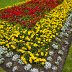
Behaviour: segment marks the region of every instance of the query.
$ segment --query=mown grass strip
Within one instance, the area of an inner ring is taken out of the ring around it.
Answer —
[[[9,8],[13,6],[18,6],[16,5],[22,4],[31,0],[3,0],[5,1],[1,0],[0,1],[0,11],[2,9]]]
[[[72,43],[71,45],[68,56],[67,55],[67,59],[65,63],[64,68],[62,72],[72,72]]]

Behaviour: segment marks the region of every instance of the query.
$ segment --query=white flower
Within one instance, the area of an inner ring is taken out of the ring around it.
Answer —
[[[56,39],[55,37],[56,41],[61,41],[60,38],[56,37]]]
[[[0,54],[4,54],[4,51],[2,47],[0,47]]]
[[[63,55],[63,51],[61,49],[60,51],[59,49],[58,54]]]
[[[63,61],[62,60],[62,59],[59,55],[57,58],[57,62]]]
[[[58,49],[58,45],[54,44],[52,44],[52,46],[54,49]]]
[[[52,66],[53,71],[54,70],[57,70],[57,67],[56,66]]]
[[[68,33],[64,33],[64,36],[68,37],[69,36]]]
[[[48,61],[52,61],[52,57],[50,56],[48,57],[47,58]]]
[[[65,49],[63,46],[62,48],[63,52]]]
[[[3,47],[1,46],[0,46],[1,49]]]
[[[72,32],[72,29],[70,29],[70,32]]]
[[[1,45],[0,47],[0,54],[4,54],[7,53],[7,48],[4,47],[3,49]]]
[[[29,71],[33,72],[39,72],[38,69],[34,68]]]
[[[12,70],[12,72],[14,72],[19,69],[18,68],[17,66],[14,66]]]
[[[4,63],[4,60],[6,59],[2,58],[0,60],[0,64]]]
[[[8,62],[7,64],[6,62],[6,67],[10,68],[12,66],[12,62]]]
[[[2,48],[4,49],[2,50],[7,51],[7,48],[5,47]]]
[[[19,57],[20,59],[20,55],[16,54],[12,57],[12,61],[17,61],[18,59]]]
[[[47,69],[51,68],[51,63],[50,62],[46,62],[44,68]]]
[[[66,41],[64,41],[67,46],[69,44],[69,42],[65,40]]]
[[[18,63],[20,64],[24,64],[24,62],[20,59],[18,59]]]
[[[25,66],[24,67],[25,70],[29,70],[32,66],[31,64],[28,64]]]
[[[45,71],[41,71],[39,72],[43,72]]]
[[[55,53],[53,51],[49,51],[49,55],[53,56],[52,55]]]
[[[2,55],[0,53],[0,58],[2,58]]]
[[[12,57],[13,56],[13,52],[11,51],[7,53],[6,56],[7,57]]]
[[[64,25],[61,30],[63,31],[61,32],[65,32],[67,28],[67,27],[68,26]]]
[[[58,60],[57,62],[55,62],[56,65],[60,65],[59,64]]]
[[[71,23],[71,19],[72,15],[70,15],[64,25],[61,30],[64,32],[65,32],[65,29],[66,31],[71,24],[70,21]]]
[[[60,35],[58,36],[63,37],[63,32],[60,32]]]
[[[71,13],[67,20],[65,24],[66,25],[70,25],[71,23],[70,24],[72,16],[72,15]]]

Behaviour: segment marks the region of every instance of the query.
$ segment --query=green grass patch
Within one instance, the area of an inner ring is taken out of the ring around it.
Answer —
[[[7,72],[2,68],[0,67],[0,72]]]
[[[0,8],[3,8],[9,6],[13,6],[11,5],[16,4],[23,1],[27,1],[25,0],[0,0]]]
[[[66,62],[63,69],[63,72],[72,72],[72,43],[71,45],[68,56],[66,60]]]

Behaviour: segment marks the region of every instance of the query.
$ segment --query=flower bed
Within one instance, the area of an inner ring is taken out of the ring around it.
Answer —
[[[39,20],[36,21],[39,21],[34,23],[35,25],[34,27],[30,28],[23,26],[25,25],[21,25],[18,23],[19,24],[6,22],[10,20],[7,19],[7,21],[0,21],[0,45],[4,47],[7,47],[9,51],[10,48],[12,51],[16,51],[19,55],[20,53],[20,57],[24,64],[34,64],[44,66],[46,69],[51,68],[51,64],[47,62],[47,59],[50,59],[46,57],[48,57],[49,53],[48,53],[51,49],[51,46],[50,46],[53,40],[58,36],[60,32],[62,27],[63,27],[64,23],[69,15],[70,10],[71,12],[72,6],[72,1],[68,0],[64,0],[63,3],[58,6],[49,12],[50,11],[46,12],[46,13],[45,17],[44,17]],[[54,49],[58,49],[58,45],[54,44],[52,46]],[[2,9],[0,13],[2,13],[5,11],[3,10]],[[59,56],[58,59],[61,59]],[[32,15],[33,17],[33,14],[29,14]],[[33,24],[32,22],[30,25]],[[59,54],[61,52],[60,50]],[[52,52],[50,53],[51,55],[52,53]],[[28,4],[30,3],[29,1]],[[40,0],[36,0],[38,1]],[[7,10],[6,8],[5,10]]]
[[[28,2],[20,5],[19,6],[15,6],[10,8],[4,9],[0,11],[0,16],[1,14],[0,18],[6,20],[10,22],[13,22],[23,24],[26,28],[26,26],[30,28],[31,27],[35,25],[37,21],[38,21],[43,17],[44,17],[46,12],[48,11],[48,12],[52,9],[54,8],[61,3],[62,0],[59,1],[57,0],[54,1],[54,0],[49,1],[51,0],[32,0]]]

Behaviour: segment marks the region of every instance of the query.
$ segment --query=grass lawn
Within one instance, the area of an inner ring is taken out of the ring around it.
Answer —
[[[11,5],[16,4],[23,1],[28,1],[26,0],[0,0],[0,8],[3,8],[9,6],[13,6]]]
[[[0,72],[7,72],[4,70],[2,70],[4,69],[0,67]]]
[[[71,45],[68,56],[66,62],[64,66],[63,72],[72,72],[72,45]]]

